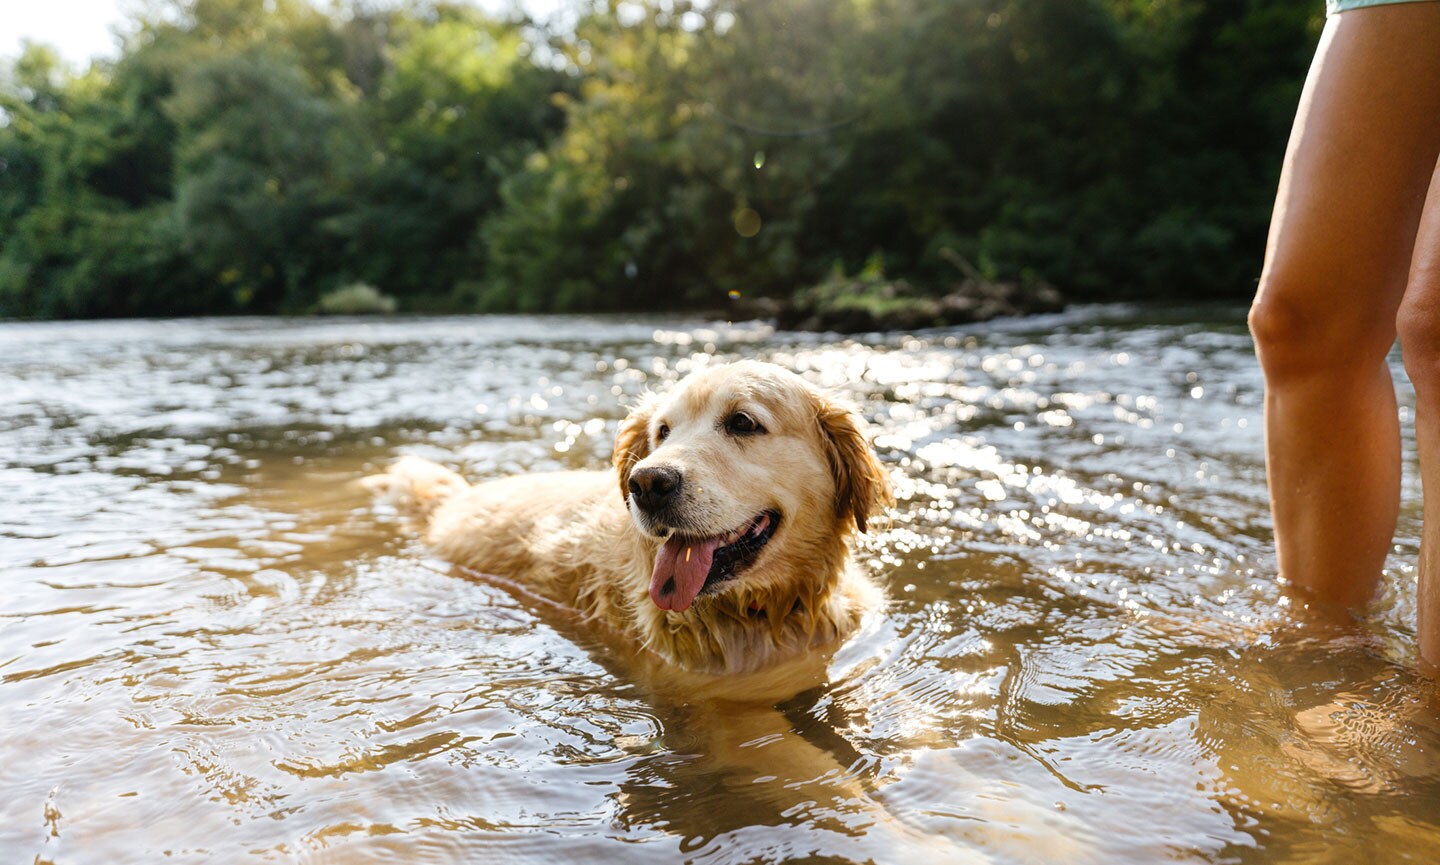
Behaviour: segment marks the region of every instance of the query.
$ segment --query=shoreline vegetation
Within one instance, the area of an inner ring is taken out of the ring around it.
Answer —
[[[375,312],[660,312],[727,308],[794,327],[848,331],[928,326],[1053,309],[1065,301],[1238,299],[1252,293],[1285,139],[1322,20],[1317,0],[800,0],[571,0],[548,22],[490,15],[469,4],[426,0],[158,0],[137,6],[116,59],[70,69],[42,44],[0,61],[0,318],[30,319]]]
[[[724,310],[700,310],[727,320],[767,320],[783,330],[849,333],[912,330],[987,321],[999,317],[1014,317],[1063,311],[1067,303],[1057,288],[1043,281],[999,282],[986,279],[957,253],[947,255],[964,275],[941,295],[926,295],[905,281],[886,279],[879,261],[870,261],[861,273],[850,278],[837,269],[824,281],[780,300],[766,297],[749,299],[737,294]],[[398,301],[367,284],[355,283],[322,296],[313,313],[321,316],[391,315],[398,311]]]
[[[873,260],[856,276],[847,276],[836,268],[825,281],[799,291],[782,301],[763,301],[750,305],[755,317],[773,319],[780,329],[848,333],[921,329],[987,321],[991,319],[1062,311],[1066,300],[1055,286],[1034,277],[1012,282],[987,279],[953,250],[942,250],[941,255],[956,265],[961,275],[942,288],[943,293],[925,293],[903,279],[887,279],[879,262]]]

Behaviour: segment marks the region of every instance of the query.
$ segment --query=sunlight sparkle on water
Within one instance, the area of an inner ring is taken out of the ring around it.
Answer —
[[[1440,840],[1440,793],[1419,755],[1440,748],[1412,662],[1417,510],[1404,511],[1384,590],[1362,632],[1336,639],[1303,622],[1277,584],[1265,512],[1260,383],[1241,308],[1174,325],[1155,311],[1102,306],[1022,321],[863,339],[778,332],[768,325],[620,318],[412,318],[355,323],[309,320],[0,324],[0,454],[0,577],[4,582],[1,697],[0,758],[12,769],[0,808],[0,848],[48,861],[151,861],[172,850],[233,863],[300,854],[347,860],[483,861],[503,849],[513,861],[760,861],[786,850],[837,862],[989,859],[999,862],[1277,862],[1429,859]],[[607,664],[606,649],[574,622],[436,562],[353,482],[402,453],[434,458],[472,478],[607,467],[624,408],[696,369],[743,357],[778,362],[861,407],[899,503],[856,542],[891,597],[814,688],[785,705],[786,735],[832,750],[897,818],[897,835],[816,794],[794,810],[774,803],[789,792],[766,778],[717,777],[686,732],[715,720],[660,708]]]

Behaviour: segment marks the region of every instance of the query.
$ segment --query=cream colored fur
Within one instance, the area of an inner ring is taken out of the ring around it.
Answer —
[[[867,443],[859,417],[785,369],[769,364],[742,362],[697,371],[669,394],[647,397],[620,426],[614,456],[615,472],[570,472],[521,475],[471,487],[449,469],[409,456],[366,483],[422,522],[425,541],[445,560],[519,583],[528,590],[574,610],[612,636],[638,643],[663,661],[702,675],[752,673],[838,645],[883,598],[878,587],[850,561],[849,536],[892,501],[886,474]],[[682,613],[659,609],[650,599],[648,585],[662,538],[653,533],[643,513],[629,505],[626,489],[632,471],[661,464],[684,473],[687,533],[719,535],[743,526],[764,509],[781,513],[780,526],[753,566]],[[742,410],[765,426],[764,435],[734,436],[725,430],[725,419]]]

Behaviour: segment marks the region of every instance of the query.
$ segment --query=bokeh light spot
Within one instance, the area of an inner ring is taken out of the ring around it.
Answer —
[[[735,229],[740,236],[748,238],[753,237],[758,234],[762,226],[761,216],[753,208],[744,208],[736,213],[734,220]]]

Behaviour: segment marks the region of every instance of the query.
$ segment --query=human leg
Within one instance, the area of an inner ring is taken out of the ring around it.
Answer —
[[[1395,315],[1404,291],[1426,189],[1440,146],[1440,51],[1440,3],[1419,3],[1357,10],[1328,20],[1303,94],[1284,163],[1261,281],[1250,319],[1265,380],[1266,456],[1280,573],[1311,599],[1327,606],[1352,607],[1372,595],[1394,530],[1398,508],[1400,463],[1395,397],[1384,357],[1395,340]]]
[[[1417,431],[1424,501],[1424,522],[1420,557],[1417,631],[1421,664],[1431,672],[1440,671],[1440,163],[1436,164],[1417,240],[1410,278],[1397,320],[1406,368],[1417,393]]]

